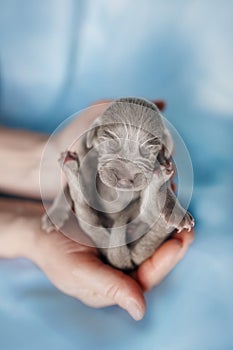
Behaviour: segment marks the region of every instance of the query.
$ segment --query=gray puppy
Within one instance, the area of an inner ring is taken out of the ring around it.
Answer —
[[[158,108],[148,100],[133,98],[118,99],[111,104],[103,114],[95,121],[93,126],[84,138],[79,159],[76,153],[67,152],[62,154],[61,161],[67,180],[67,185],[64,190],[55,200],[52,206],[42,220],[42,227],[47,231],[61,228],[69,215],[71,205],[73,205],[81,227],[92,239],[113,266],[123,269],[132,269],[150,256],[175,228],[181,229],[186,228],[190,229],[193,225],[193,219],[180,205],[168,185],[172,172],[172,164],[167,161],[171,155],[173,144],[170,134],[164,125]],[[127,228],[129,223],[133,221],[136,226],[132,238],[127,237]]]

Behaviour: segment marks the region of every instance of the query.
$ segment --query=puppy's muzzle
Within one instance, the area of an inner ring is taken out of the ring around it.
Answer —
[[[145,187],[147,183],[147,180],[144,174],[138,167],[134,166],[134,167],[130,166],[129,170],[126,166],[122,166],[120,163],[121,166],[117,167],[113,166],[116,164],[109,164],[101,167],[100,166],[99,173],[100,177],[103,183],[104,183],[108,186],[118,188],[124,190],[137,190],[141,189]]]

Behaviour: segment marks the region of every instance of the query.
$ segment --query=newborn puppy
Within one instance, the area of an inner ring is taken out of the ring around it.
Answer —
[[[126,98],[117,100],[111,104],[103,114],[95,121],[93,126],[87,134],[83,141],[79,161],[76,153],[64,153],[61,160],[68,183],[64,192],[55,199],[54,203],[42,220],[42,227],[48,231],[61,228],[68,215],[72,202],[81,227],[92,239],[113,266],[123,269],[131,269],[152,254],[154,250],[167,236],[180,222],[169,216],[176,202],[169,190],[160,190],[167,181],[160,169],[155,172],[157,159],[165,159],[161,163],[166,164],[166,159],[170,158],[173,146],[172,138],[164,125],[158,108],[147,100],[135,98]],[[140,212],[136,233],[137,241],[127,245],[126,225],[137,217]],[[156,208],[153,195],[150,199],[151,208],[155,207],[156,214],[151,213],[147,215],[145,200],[148,187],[156,196]],[[164,214],[163,229],[159,235],[155,225],[151,228],[152,223],[162,210]],[[146,232],[140,232],[140,224],[146,224],[150,229],[142,238],[138,237]],[[169,193],[169,199],[164,199],[165,207],[163,208],[161,203],[165,193]],[[167,226],[169,220],[170,232]]]
[[[67,178],[69,194],[72,199],[73,206],[82,229],[90,236],[97,247],[113,266],[123,269],[131,269],[139,265],[150,256],[169,235],[176,227],[179,231],[185,228],[189,230],[195,224],[190,214],[183,209],[170,188],[170,179],[173,174],[173,170],[171,164],[163,163],[162,165],[158,163],[150,183],[141,194],[140,200],[134,201],[121,212],[114,216],[114,223],[110,235],[104,227],[104,217],[87,204],[85,196],[80,184],[80,176],[79,161],[76,153],[67,151],[62,154],[60,160],[61,165]],[[135,228],[130,234],[127,246],[126,233],[127,221],[132,222]],[[112,234],[115,240],[114,245],[110,243]],[[56,210],[60,207],[56,203]],[[113,248],[116,244],[118,246]]]

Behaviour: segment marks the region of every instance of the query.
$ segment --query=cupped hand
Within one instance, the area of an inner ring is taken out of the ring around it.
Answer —
[[[134,279],[120,271],[113,268],[102,261],[96,248],[89,246],[85,246],[69,239],[60,232],[53,232],[48,235],[41,231],[39,242],[37,246],[38,252],[34,258],[35,263],[41,268],[56,287],[63,292],[80,300],[86,305],[97,308],[117,304],[124,309],[126,309],[134,319],[138,320],[143,317],[145,310],[145,302],[142,290],[140,286]]]
[[[102,261],[97,249],[89,246],[85,246],[69,239],[59,232],[54,232],[48,235],[40,231],[40,239],[37,248],[39,254],[36,254],[36,262],[46,274],[55,286],[63,292],[76,298],[88,305],[94,307],[102,307],[116,304],[128,311],[131,316],[136,320],[140,320],[143,316],[146,309],[144,292],[149,290],[161,282],[183,257],[194,238],[194,233],[184,230],[178,234],[175,234],[168,240],[159,247],[153,255],[148,259],[135,271],[129,275],[122,272],[106,264]],[[95,118],[102,113],[108,106],[111,100],[98,102],[81,112],[78,118],[74,118],[69,125],[56,135],[54,140],[56,144],[56,150],[60,152],[65,150],[87,130]],[[162,111],[165,105],[163,101],[153,101]]]
[[[37,254],[33,254],[32,261],[33,259],[45,273],[51,281],[59,290],[80,300],[85,304],[97,308],[116,304],[127,311],[135,320],[139,320],[143,317],[146,307],[145,303],[144,292],[156,286],[174,267],[183,257],[193,239],[193,232],[183,231],[175,235],[167,241],[148,259],[135,271],[130,275],[116,269],[106,264],[102,261],[97,249],[90,246],[86,246],[76,242],[68,238],[59,232],[54,232],[50,234],[46,234],[39,229],[40,216],[37,223],[35,220],[35,229],[39,230],[36,236],[40,237],[36,246]]]

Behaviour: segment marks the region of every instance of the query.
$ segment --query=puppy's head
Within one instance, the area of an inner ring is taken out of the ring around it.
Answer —
[[[163,146],[162,138],[164,131],[164,126],[158,109],[148,101],[141,99],[126,98],[115,101],[94,123],[86,137],[86,142],[87,148],[96,148],[98,153],[98,173],[102,182],[111,187],[116,187],[123,190],[141,190],[146,187],[152,178],[156,159]]]
[[[132,190],[139,191],[146,187],[151,180],[153,174],[155,161],[162,147],[158,139],[152,135],[134,126],[121,123],[117,123],[115,124],[101,125],[95,126],[95,135],[92,139],[93,145],[96,149],[98,153],[98,173],[100,178],[103,183],[110,187],[116,187],[122,190]]]

